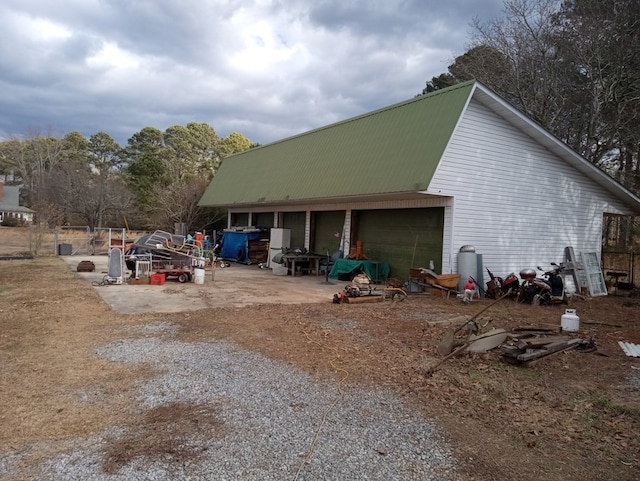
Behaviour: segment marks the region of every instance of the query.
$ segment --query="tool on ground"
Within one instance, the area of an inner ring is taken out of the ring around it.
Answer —
[[[468,320],[457,327],[449,329],[448,331],[438,345],[437,348],[438,353],[442,356],[447,356],[452,352],[454,343],[455,334],[477,319],[480,315],[509,295],[505,294],[486,306]]]
[[[427,369],[425,373],[426,375],[430,375],[443,363],[447,360],[465,350],[469,346],[470,342],[465,342],[465,343],[441,359],[432,366]]]
[[[507,336],[505,329],[495,329],[495,330],[480,337],[470,339],[465,342],[454,350],[450,352],[426,370],[425,374],[430,375],[442,364],[449,359],[464,351],[468,350],[472,352],[483,352],[489,348],[493,348],[502,343]],[[482,349],[473,349],[474,346],[481,343],[483,344]]]

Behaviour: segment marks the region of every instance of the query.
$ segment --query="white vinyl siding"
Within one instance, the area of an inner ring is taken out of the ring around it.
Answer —
[[[463,116],[428,189],[430,194],[454,197],[454,208],[445,210],[445,236],[451,223],[452,227],[450,243],[444,243],[443,262],[451,257],[453,272],[457,267],[457,252],[462,245],[473,245],[483,257],[483,263],[497,275],[502,276],[526,267],[548,266],[550,262],[562,262],[564,246],[573,246],[576,253],[584,251],[601,252],[602,212],[623,213],[626,209],[606,191],[511,125],[477,102],[472,101]]]

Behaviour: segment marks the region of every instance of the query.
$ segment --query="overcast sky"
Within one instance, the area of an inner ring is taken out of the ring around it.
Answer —
[[[502,15],[503,0],[1,0],[0,13],[0,140],[12,135],[27,136],[35,132],[60,136],[76,130],[88,137],[103,130],[123,146],[133,134],[148,126],[163,130],[172,125],[184,125],[192,121],[209,123],[221,137],[239,131],[252,141],[264,144],[414,97],[432,77],[444,73],[454,57],[465,52],[469,43],[470,21],[476,16],[484,20]]]

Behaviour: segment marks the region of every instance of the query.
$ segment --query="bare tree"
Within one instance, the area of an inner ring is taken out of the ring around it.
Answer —
[[[504,18],[492,20],[483,24],[477,19],[473,20],[474,33],[472,37],[472,50],[483,52],[482,56],[477,54],[466,67],[466,72],[500,93],[522,111],[545,127],[552,127],[556,122],[557,114],[562,108],[565,101],[558,86],[562,81],[562,67],[557,46],[555,42],[558,27],[554,21],[559,2],[555,0],[511,0],[504,3]]]
[[[154,193],[157,200],[157,207],[154,209],[152,219],[156,225],[161,226],[168,229],[172,229],[174,223],[185,223],[191,226],[199,224],[203,216],[204,208],[200,207],[198,204],[208,184],[208,179],[195,177],[183,183],[174,183],[165,188],[160,188]]]

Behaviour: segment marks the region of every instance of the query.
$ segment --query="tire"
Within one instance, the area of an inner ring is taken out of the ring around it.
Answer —
[[[183,283],[187,282],[190,276],[186,273],[181,273],[178,277],[178,282]]]
[[[392,296],[392,301],[397,302],[403,301],[405,300],[407,296],[403,293],[399,292],[394,292]]]

